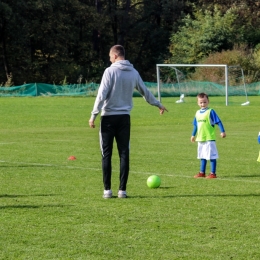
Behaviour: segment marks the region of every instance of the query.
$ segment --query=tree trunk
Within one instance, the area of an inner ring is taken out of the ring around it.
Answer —
[[[125,38],[127,34],[129,23],[129,13],[131,4],[131,0],[126,0],[124,11],[124,15],[121,18],[122,23],[121,25],[121,29],[119,33],[118,42],[118,44],[123,45],[125,45]]]
[[[4,18],[2,18],[1,27],[0,29],[1,31],[0,41],[2,46],[2,55],[4,67],[7,81],[10,77],[11,73],[10,72],[9,66],[7,58],[6,46],[5,31],[5,26],[6,22]]]

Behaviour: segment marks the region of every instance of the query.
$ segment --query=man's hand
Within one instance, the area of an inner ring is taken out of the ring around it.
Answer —
[[[161,116],[164,112],[165,111],[169,112],[168,111],[163,105],[160,109],[159,107],[160,113]]]
[[[89,123],[90,128],[95,128],[94,120],[92,118],[91,120],[90,118]]]

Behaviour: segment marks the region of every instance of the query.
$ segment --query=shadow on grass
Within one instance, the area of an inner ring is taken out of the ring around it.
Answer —
[[[252,175],[239,175],[231,176],[234,178],[245,178],[256,177],[260,177],[260,174],[256,174]]]
[[[41,196],[39,197],[44,196],[42,197],[56,196],[60,194],[39,194],[29,195],[25,195],[11,194],[13,195],[9,194],[11,195],[7,194],[0,194],[0,198],[12,198],[27,197],[36,197]]]
[[[30,209],[47,208],[55,208],[68,207],[68,205],[38,205],[40,206],[32,205],[8,205],[4,206],[0,206],[0,210],[3,209]]]
[[[143,195],[137,196],[128,196],[128,198],[138,199],[147,198],[184,198],[207,197],[239,197],[237,198],[246,197],[260,197],[260,193],[258,194],[192,194],[180,195],[182,194],[174,195],[161,195],[153,196],[155,195],[148,196],[150,195],[144,196]]]
[[[12,168],[10,167],[15,168],[41,168],[52,167],[56,168],[61,166],[55,165],[47,165],[49,164],[44,165],[32,164],[28,165],[30,164],[26,165],[25,164],[23,165],[0,165],[0,168]]]

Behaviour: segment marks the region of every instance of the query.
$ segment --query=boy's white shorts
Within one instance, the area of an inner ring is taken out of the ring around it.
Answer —
[[[215,141],[208,141],[204,142],[198,142],[198,159],[204,159],[208,160],[213,159],[217,159],[218,157],[218,153]]]

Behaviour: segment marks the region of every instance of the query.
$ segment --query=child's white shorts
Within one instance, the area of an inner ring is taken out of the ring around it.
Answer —
[[[198,142],[198,159],[204,159],[208,160],[213,159],[217,159],[218,157],[218,153],[215,141],[207,141],[203,142]]]

